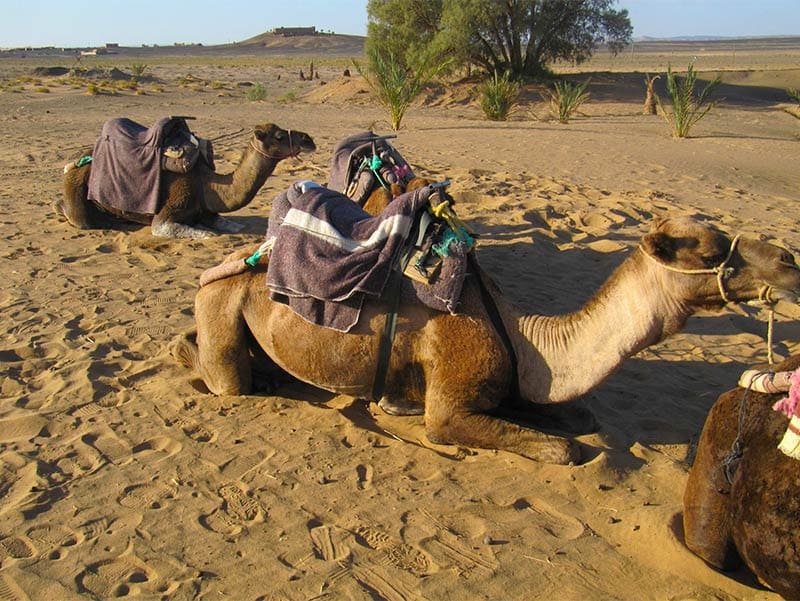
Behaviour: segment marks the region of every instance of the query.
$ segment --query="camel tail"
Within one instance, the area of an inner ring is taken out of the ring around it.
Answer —
[[[247,270],[250,266],[243,260],[233,261],[224,262],[214,267],[208,269],[203,272],[200,277],[200,287],[203,287],[215,281],[223,279],[240,274]]]

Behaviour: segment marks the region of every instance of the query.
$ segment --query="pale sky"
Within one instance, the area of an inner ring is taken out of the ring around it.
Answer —
[[[318,30],[357,35],[366,35],[366,0],[191,0],[4,0],[0,22],[0,47],[43,46],[69,47],[96,46],[111,42],[126,46],[149,44],[199,43],[210,45],[241,41],[277,27],[316,26]],[[636,37],[800,35],[800,0],[618,0],[617,8],[628,8]]]

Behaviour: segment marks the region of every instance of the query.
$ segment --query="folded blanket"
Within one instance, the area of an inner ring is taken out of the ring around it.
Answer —
[[[365,297],[379,298],[409,234],[416,212],[427,206],[430,190],[424,188],[400,195],[379,216],[371,216],[342,194],[310,182],[299,182],[273,200],[267,236],[271,251],[266,281],[273,299],[287,303],[311,322],[345,332],[350,330],[356,323]]]
[[[377,186],[410,181],[414,175],[408,164],[399,152],[383,136],[379,136],[371,131],[365,131],[344,138],[335,145],[332,157],[328,183],[329,188],[344,194],[360,205],[364,204],[372,191]],[[365,166],[365,159],[369,166]]]
[[[161,151],[166,139],[175,127],[187,127],[181,118],[163,117],[151,127],[147,128],[127,118],[111,118],[104,124],[101,135],[94,146],[87,198],[113,210],[143,215],[154,215],[159,209],[159,197],[162,167],[161,162]]]

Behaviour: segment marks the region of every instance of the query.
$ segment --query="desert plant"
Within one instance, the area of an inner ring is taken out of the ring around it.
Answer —
[[[293,90],[289,90],[276,100],[279,102],[286,103],[290,103],[296,101],[298,97],[296,92]]]
[[[368,53],[368,66],[364,67],[354,59],[353,63],[358,72],[363,76],[377,97],[379,101],[389,112],[391,127],[395,132],[399,129],[403,118],[409,106],[419,95],[424,87],[440,72],[449,65],[445,62],[434,65],[427,64],[415,70],[405,65],[392,53],[386,53],[376,50]]]
[[[100,94],[100,89],[98,85],[94,83],[90,83],[87,87],[87,94],[90,95],[96,95]]]
[[[489,120],[498,121],[505,121],[517,103],[520,88],[519,83],[511,79],[510,72],[506,71],[501,77],[496,70],[492,76],[480,88],[480,105],[484,114]]]
[[[643,109],[643,115],[657,115],[657,96],[654,89],[655,80],[661,79],[659,75],[651,75],[647,74],[644,81],[646,88],[646,96]]]
[[[549,97],[550,109],[553,116],[557,118],[560,123],[564,124],[568,123],[573,114],[577,112],[578,108],[589,99],[590,93],[585,90],[591,81],[587,79],[584,83],[573,84],[567,81],[557,81],[554,85],[553,89],[546,89],[546,92]]]
[[[142,76],[149,65],[141,63],[133,63],[131,66],[134,78],[138,78]]]
[[[721,83],[721,77],[718,76],[711,81],[697,94],[695,90],[697,75],[692,64],[690,62],[685,78],[678,78],[668,65],[666,88],[669,99],[671,110],[667,111],[662,104],[661,99],[657,97],[657,102],[662,115],[672,129],[673,137],[678,138],[687,138],[694,125],[720,103],[721,99],[711,100],[710,96]]]
[[[260,101],[265,99],[267,95],[267,91],[264,85],[260,83],[256,83],[252,86],[246,91],[246,96],[247,100],[252,101]]]
[[[790,88],[786,90],[786,91],[790,98],[796,100],[794,101],[800,102],[800,93],[797,89],[791,88]]]

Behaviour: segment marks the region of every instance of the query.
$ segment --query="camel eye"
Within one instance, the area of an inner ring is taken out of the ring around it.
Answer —
[[[718,266],[724,261],[727,256],[727,252],[703,257],[703,262],[706,267],[710,268]]]
[[[781,264],[789,266],[795,266],[795,258],[793,254],[788,251],[784,250],[780,253],[780,257],[779,259]]]

